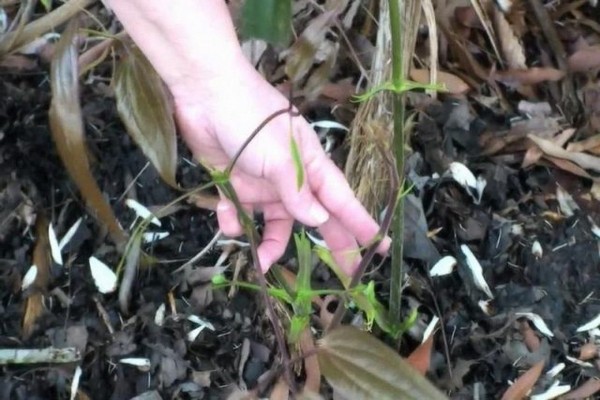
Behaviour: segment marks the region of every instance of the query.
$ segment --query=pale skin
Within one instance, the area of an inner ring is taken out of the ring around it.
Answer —
[[[204,165],[223,170],[253,130],[273,112],[288,107],[289,101],[265,80],[243,56],[226,4],[221,0],[104,0],[105,4],[113,10],[131,37],[149,59],[173,95],[178,128],[191,151]],[[265,225],[258,253],[261,268],[264,272],[281,257],[290,238],[294,220],[318,228],[337,262],[348,275],[353,274],[360,260],[358,245],[367,246],[377,235],[379,226],[355,197],[343,174],[325,154],[315,133],[303,118],[281,115],[268,124],[245,149],[233,170],[231,182],[247,211],[263,213]],[[242,231],[233,203],[222,197],[217,208],[218,223],[224,234],[233,237],[241,235]],[[290,149],[291,133],[300,149],[306,181],[301,188],[297,187],[296,172]],[[382,253],[388,252],[390,241],[386,236],[377,249]]]

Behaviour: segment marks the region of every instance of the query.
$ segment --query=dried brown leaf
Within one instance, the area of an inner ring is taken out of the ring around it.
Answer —
[[[325,40],[325,34],[332,25],[337,14],[335,11],[327,11],[312,20],[289,50],[287,57],[285,69],[286,74],[295,84],[303,79],[312,67],[314,62],[318,59],[318,52],[322,47]]]
[[[531,390],[539,378],[544,366],[544,362],[542,360],[533,366],[516,380],[513,385],[508,388],[504,393],[501,400],[513,400],[524,399],[525,397]]]
[[[544,153],[536,146],[531,146],[527,151],[523,159],[522,168],[525,168],[538,162],[541,157]],[[554,143],[562,147],[574,134],[576,130],[572,128],[564,130],[553,139]]]
[[[540,148],[546,155],[571,161],[586,169],[591,169],[600,172],[600,158],[587,154],[579,152],[570,152],[548,140],[540,138],[534,135],[529,134],[527,137],[540,147]]]
[[[447,91],[452,94],[463,94],[469,91],[470,89],[469,85],[460,78],[448,72],[438,71],[437,75],[438,75],[437,83],[445,85]],[[430,84],[430,74],[429,70],[425,69],[412,69],[410,72],[410,78],[419,83],[426,84]]]
[[[100,221],[106,226],[113,240],[118,244],[124,244],[126,236],[109,205],[105,200],[90,170],[89,162],[84,141],[84,129],[79,98],[78,67],[78,57],[75,36],[77,29],[76,19],[72,19],[57,45],[56,53],[51,65],[51,80],[52,100],[49,115],[51,132],[59,155],[68,172],[77,185],[82,195],[91,209],[95,212]]]
[[[565,76],[565,72],[554,68],[546,67],[535,67],[527,69],[512,69],[504,71],[496,71],[494,75],[495,79],[510,86],[533,85],[548,81],[559,81]]]
[[[354,399],[446,399],[448,398],[393,350],[370,334],[350,326],[342,326],[327,333],[318,343],[318,358],[321,371],[330,385],[343,396]]]
[[[566,149],[567,151],[576,152],[584,151],[600,146],[600,135],[595,135],[581,141],[575,142],[569,144]]]
[[[318,360],[316,354],[308,355],[315,351],[315,345],[312,333],[309,327],[305,328],[300,337],[300,349],[303,355],[308,357],[304,357],[304,369],[306,376],[304,389],[315,393],[319,392],[321,384],[321,373]]]
[[[545,159],[551,162],[560,169],[575,175],[578,176],[593,180],[598,180],[587,173],[586,171],[570,161],[559,158],[549,156],[545,154],[544,159]]]
[[[126,54],[117,65],[114,78],[115,94],[118,112],[130,135],[159,173],[163,180],[175,189],[177,186],[175,179],[177,158],[176,131],[172,108],[169,102],[163,82],[149,62],[137,47],[124,46]]]
[[[599,356],[599,351],[598,347],[595,343],[591,342],[587,343],[586,343],[581,347],[580,352],[578,359],[585,361],[590,360],[595,358]]]
[[[407,358],[408,363],[412,366],[424,376],[428,370],[430,366],[431,354],[433,346],[433,341],[434,335],[430,335],[428,339],[417,347]]]
[[[459,6],[454,9],[454,17],[457,22],[462,25],[469,28],[482,29],[483,27],[473,7],[469,6]]]
[[[561,398],[567,400],[580,400],[590,398],[595,394],[600,391],[600,380],[592,377],[575,389],[567,393]]]
[[[507,20],[503,12],[494,6],[493,18],[495,30],[500,43],[500,47],[505,61],[509,69],[527,69],[525,52],[518,37],[516,35],[512,27]]]
[[[521,321],[519,324],[519,331],[523,336],[523,340],[527,347],[530,352],[535,352],[539,350],[541,342],[539,338],[531,327],[527,321]]]

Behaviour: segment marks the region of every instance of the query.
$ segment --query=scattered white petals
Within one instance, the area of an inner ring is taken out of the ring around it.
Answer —
[[[137,367],[140,371],[142,371],[146,372],[150,370],[151,364],[150,360],[147,358],[124,358],[119,360],[119,363],[130,365]]]
[[[564,369],[566,365],[564,363],[560,363],[558,364],[546,372],[547,377],[552,378],[553,378],[556,376]]]
[[[59,249],[62,251],[65,246],[69,243],[77,231],[82,221],[82,218],[79,218],[69,229],[67,232],[60,241],[58,245]]]
[[[56,264],[63,266],[63,261],[61,253],[56,235],[52,226],[51,222],[48,229],[49,241],[51,252],[52,258]]]
[[[600,338],[600,329],[596,328],[592,329],[587,332],[590,337],[594,339]]]
[[[215,331],[215,328],[213,324],[207,321],[206,321],[195,315],[190,315],[186,318],[191,322],[209,329],[210,330]]]
[[[599,313],[596,317],[587,323],[579,327],[576,331],[577,332],[583,332],[591,330],[600,326],[600,315]]]
[[[28,270],[23,278],[22,282],[22,286],[21,288],[23,291],[27,289],[35,280],[37,276],[38,270],[37,266],[36,265],[32,265]]]
[[[471,272],[475,285],[487,295],[491,299],[495,298],[494,297],[488,285],[483,276],[483,271],[481,266],[479,262],[466,244],[461,245],[461,250],[465,256],[467,265]]]
[[[453,178],[457,183],[465,188],[477,189],[477,180],[472,172],[463,164],[459,162],[452,162],[449,166],[449,170]]]
[[[487,185],[487,183],[486,179],[482,176],[478,176],[476,182],[477,199],[474,199],[476,204],[480,204],[483,194],[484,190]]]
[[[116,290],[117,286],[117,277],[113,270],[97,258],[93,256],[89,258],[89,262],[90,270],[96,286],[100,292],[105,294],[110,293]]]
[[[159,326],[163,326],[165,318],[166,312],[166,307],[165,303],[162,303],[157,309],[154,319],[155,324]]]
[[[531,321],[538,330],[543,334],[548,337],[553,337],[554,335],[548,327],[542,318],[537,314],[529,312],[518,312],[514,314],[518,317],[524,317]]]
[[[448,255],[440,259],[431,269],[429,273],[431,277],[438,276],[442,276],[447,275],[453,272],[457,264],[457,261],[455,257]]]
[[[434,331],[435,328],[439,321],[439,319],[437,316],[433,316],[432,320],[430,322],[426,328],[423,335],[422,343],[423,343],[428,340]]]
[[[586,368],[594,368],[593,364],[589,363],[591,362],[582,361],[574,357],[569,356],[565,356],[567,360],[580,366]]]
[[[232,239],[221,239],[216,242],[217,246],[221,246],[221,247],[233,244],[240,247],[249,247],[249,243],[247,242],[243,242],[238,240]]]
[[[573,216],[575,211],[579,209],[579,207],[572,197],[572,196],[559,186],[557,186],[556,194],[558,203],[562,213],[568,217]]]
[[[512,5],[512,0],[496,0],[496,3],[501,10],[502,12],[506,14],[510,12]]]
[[[160,231],[162,232],[147,232],[143,233],[143,241],[146,243],[152,243],[156,241],[161,240],[169,236],[170,234],[171,233],[164,231]]]
[[[541,258],[543,254],[543,250],[541,245],[539,241],[537,240],[535,240],[532,246],[531,251],[533,255],[537,258]]]
[[[557,380],[547,391],[536,395],[532,395],[529,400],[549,400],[554,399],[570,391],[572,386],[568,385],[560,385]]]
[[[48,43],[58,41],[60,38],[60,34],[53,32],[49,32],[35,39],[21,47],[16,50],[17,53],[25,55],[37,55]]]
[[[71,384],[71,389],[70,400],[74,400],[76,399],[82,373],[82,370],[80,366],[77,366],[74,372],[73,378]]]
[[[155,225],[160,227],[161,223],[159,219],[150,212],[150,210],[138,202],[132,199],[126,199],[125,204],[135,212],[138,217],[144,220],[150,217],[150,222]]]
[[[321,239],[318,238],[310,233],[311,232],[305,231],[306,234],[312,243],[316,245],[324,248],[328,250],[329,250],[329,248],[325,241]]]
[[[487,315],[489,316],[491,315],[490,306],[491,300],[480,300],[479,302],[478,300],[478,305],[483,312]]]
[[[327,120],[322,120],[320,121],[316,121],[310,124],[312,129],[316,128],[329,129],[338,129],[346,131],[350,131],[349,130],[346,126],[335,121]]]

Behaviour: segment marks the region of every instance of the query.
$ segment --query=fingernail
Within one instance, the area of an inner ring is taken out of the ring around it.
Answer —
[[[319,204],[313,203],[310,210],[310,214],[311,220],[312,218],[316,225],[321,225],[326,222],[329,218],[329,213],[321,206]]]
[[[392,241],[390,237],[386,236],[381,242],[378,248],[379,248],[379,252],[386,255],[389,253],[389,249],[391,248]]]

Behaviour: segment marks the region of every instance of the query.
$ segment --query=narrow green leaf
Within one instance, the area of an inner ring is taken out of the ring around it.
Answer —
[[[291,152],[295,170],[296,172],[297,187],[299,191],[304,182],[304,169],[299,148],[295,138],[291,135]]]
[[[368,333],[349,326],[343,326],[331,331],[318,342],[318,351],[317,356],[321,371],[330,385],[345,398],[360,399],[413,399],[417,400],[426,399],[430,400],[447,399],[438,389],[392,349]]]
[[[292,14],[292,4],[291,0],[245,0],[241,14],[242,18],[242,35],[246,37],[262,39],[273,44],[287,45],[289,41],[291,32]]]
[[[40,0],[41,3],[44,7],[46,11],[46,12],[50,12],[52,8],[52,0]]]
[[[66,169],[76,184],[89,207],[94,211],[97,217],[107,228],[114,242],[122,246],[126,240],[126,236],[109,205],[104,198],[91,172],[85,144],[83,119],[79,98],[78,65],[78,53],[76,44],[77,18],[73,18],[66,29],[58,43],[51,65],[51,71],[50,75],[52,98],[49,114],[51,132],[59,155]]]
[[[294,238],[296,247],[298,263],[298,274],[296,284],[296,291],[311,291],[310,279],[312,268],[312,256],[310,242],[303,230],[300,234],[294,234]]]
[[[124,56],[117,65],[115,72],[114,80],[117,109],[121,119],[130,135],[159,173],[163,180],[171,186],[177,188],[175,179],[177,155],[176,129],[172,110],[162,81],[150,63],[137,47],[129,47],[124,45]]]

